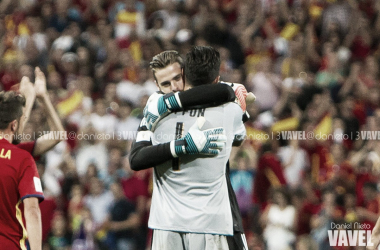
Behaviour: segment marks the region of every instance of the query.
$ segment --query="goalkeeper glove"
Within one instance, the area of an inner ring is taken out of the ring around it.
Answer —
[[[218,128],[209,129],[201,131],[200,129],[205,122],[205,117],[200,117],[190,128],[187,134],[182,138],[171,142],[170,146],[172,154],[175,157],[186,154],[197,154],[214,155],[218,155],[224,147],[227,138],[224,134],[224,130],[222,127]]]
[[[244,113],[246,110],[246,103],[247,91],[244,85],[236,83],[224,82],[220,82],[220,83],[229,85],[234,91],[236,97],[235,102],[240,106]]]
[[[148,130],[153,131],[160,119],[161,119],[171,112],[180,110],[182,107],[177,91],[177,93],[171,93],[164,95],[157,93],[153,93],[148,100],[143,112],[143,115],[146,121],[146,125]]]

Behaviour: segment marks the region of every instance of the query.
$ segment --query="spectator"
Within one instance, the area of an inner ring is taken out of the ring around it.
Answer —
[[[81,145],[77,153],[76,160],[77,171],[79,176],[83,176],[86,172],[89,164],[93,163],[97,166],[97,171],[104,173],[108,172],[107,171],[107,166],[108,158],[106,145],[102,139],[105,139],[104,134],[100,135],[104,137],[102,137],[91,127],[87,127],[78,135],[84,136],[80,140]],[[82,140],[87,140],[86,142]]]
[[[52,223],[52,228],[51,235],[48,236],[48,240],[50,249],[59,250],[63,249],[67,250],[71,246],[71,242],[72,236],[68,230],[67,231],[67,226],[66,219],[63,215],[62,213],[57,212],[53,218]]]
[[[85,206],[89,209],[91,213],[91,217],[93,218],[95,225],[99,228],[106,219],[111,205],[114,199],[114,198],[111,192],[104,189],[103,183],[97,178],[93,177],[90,181],[90,190],[89,194],[84,197],[84,202]]]
[[[309,167],[308,164],[308,160],[306,152],[304,149],[300,148],[298,140],[291,140],[288,146],[280,147],[279,151],[279,155],[281,159],[284,170],[284,176],[288,185],[292,188],[297,188],[301,183],[303,173],[305,169]]]
[[[117,133],[122,139],[127,140],[132,140],[133,131],[137,131],[140,121],[135,117],[131,116],[132,106],[131,104],[126,102],[122,102],[119,107],[118,114],[119,114],[119,118],[115,129]]]
[[[273,191],[272,200],[272,204],[269,204],[265,210],[261,218],[261,222],[265,227],[263,235],[267,245],[268,250],[274,250],[289,249],[295,241],[295,235],[294,230],[296,219],[296,211],[294,207],[291,203],[290,197],[288,193],[283,189],[278,189]],[[273,237],[274,234],[277,237]]]
[[[111,237],[115,239],[112,249],[121,250],[133,250],[136,244],[134,237],[133,230],[138,228],[140,223],[140,219],[139,215],[135,211],[133,204],[128,201],[125,197],[122,188],[120,184],[115,182],[116,183],[111,184],[110,189],[112,192],[114,197],[114,201],[110,209],[110,212],[106,221],[104,222],[103,227],[109,230]]]
[[[331,229],[331,222],[337,223],[342,220],[343,213],[342,210],[337,207],[336,202],[336,194],[331,190],[326,190],[323,194],[321,206],[318,213],[314,215],[311,219],[311,224],[312,230],[311,234],[318,245],[320,250],[325,249],[329,249],[330,245],[328,239],[328,230]]]
[[[364,207],[357,207],[356,210],[356,214],[357,214],[359,218],[358,218],[361,223],[369,224],[371,229],[372,230],[380,214],[379,199],[377,192],[377,187],[376,183],[366,182],[363,187],[364,201]]]
[[[248,90],[251,91],[257,95],[257,101],[261,111],[266,111],[272,109],[276,103],[279,99],[280,78],[274,74],[270,71],[272,62],[270,58],[266,58],[261,61],[259,68],[257,73],[251,77],[248,83]]]

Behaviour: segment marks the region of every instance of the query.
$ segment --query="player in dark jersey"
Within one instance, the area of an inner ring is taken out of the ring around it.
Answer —
[[[15,134],[19,126],[22,114],[22,109],[25,104],[25,98],[12,91],[0,93],[0,169],[0,196],[2,200],[0,207],[0,243],[1,249],[19,249],[26,250],[25,241],[28,235],[30,250],[41,250],[42,238],[41,214],[39,207],[39,201],[42,201],[44,197],[40,180],[35,163],[31,155],[12,144]],[[26,228],[23,223],[23,214],[25,218]]]
[[[23,115],[21,118],[19,128],[16,134],[18,135],[14,143],[20,148],[25,150],[31,154],[35,158],[45,153],[52,148],[61,141],[65,138],[61,136],[56,136],[52,136],[48,133],[36,139],[35,141],[19,143],[21,138],[20,136],[28,120],[32,108],[36,98],[38,99],[43,106],[46,112],[49,123],[51,127],[49,128],[54,132],[49,132],[51,133],[55,133],[55,135],[60,135],[56,132],[61,132],[65,131],[62,124],[60,119],[53,106],[47,92],[46,83],[46,79],[44,73],[37,67],[35,70],[35,81],[34,86],[27,77],[23,77],[19,88],[19,92],[24,96],[26,100],[26,104],[23,110]]]
[[[162,114],[151,112],[144,112],[145,118],[142,122],[139,131],[138,141],[133,143],[130,156],[130,161],[132,169],[137,170],[153,167],[174,158],[170,150],[170,143],[165,143],[153,146],[149,134],[149,130],[156,125],[161,115],[167,111],[174,112],[178,110],[187,109],[204,106],[216,106],[231,101],[236,101],[236,96],[246,96],[246,94],[234,94],[243,89],[237,84],[232,84],[226,85],[222,84],[204,85],[186,91],[173,94],[169,93],[184,90],[184,85],[182,73],[183,66],[183,62],[178,53],[174,51],[167,51],[161,53],[152,59],[151,66],[157,85],[161,92],[167,94],[159,101],[153,98],[151,99],[152,104],[157,103],[156,106],[161,106],[161,110],[166,109]],[[228,242],[230,249],[243,249],[243,243],[240,236],[243,232],[240,213],[236,198],[229,179],[229,164],[226,165],[226,175],[233,219],[234,237],[229,237]],[[174,105],[169,109],[169,105],[163,108],[162,106],[168,104],[173,104],[174,100]],[[175,106],[175,102],[180,103],[181,107]],[[245,104],[244,98],[240,103]],[[149,100],[147,106],[149,109]]]

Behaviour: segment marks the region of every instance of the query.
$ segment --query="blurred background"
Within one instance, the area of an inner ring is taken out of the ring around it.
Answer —
[[[46,75],[49,94],[68,132],[91,135],[106,133],[119,135],[109,138],[72,139],[60,143],[37,162],[46,198],[41,205],[43,224],[44,249],[60,250],[79,249],[150,249],[151,232],[147,228],[152,187],[150,170],[132,172],[129,166],[127,156],[148,96],[157,90],[149,65],[152,56],[168,49],[175,49],[184,55],[192,45],[212,45],[221,52],[221,80],[242,83],[257,96],[257,101],[247,108],[252,117],[246,124],[248,138],[241,148],[235,149],[231,157],[231,180],[240,206],[249,249],[306,249],[361,249],[329,246],[327,231],[333,223],[365,223],[373,227],[380,213],[378,194],[378,179],[380,172],[380,142],[377,137],[370,140],[364,140],[360,131],[380,131],[380,84],[379,79],[380,41],[380,1],[370,0],[121,0],[1,0],[0,5],[0,81],[2,90],[8,90],[24,76],[34,79],[34,67],[39,66]],[[24,132],[32,136],[48,130],[45,112],[40,104],[36,103]],[[303,140],[283,138],[280,131],[304,131],[329,137]],[[109,207],[117,202],[123,205],[116,217],[110,214]]]

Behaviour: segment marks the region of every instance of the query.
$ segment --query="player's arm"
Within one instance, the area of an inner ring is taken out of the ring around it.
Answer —
[[[182,108],[185,109],[191,108],[197,106],[201,106],[205,105],[216,106],[229,102],[235,101],[235,94],[233,89],[230,85],[226,84],[208,84],[206,85],[202,85],[179,93],[179,98],[182,104]]]
[[[234,147],[238,147],[242,145],[244,141],[244,139],[240,139],[242,138],[238,135],[235,135],[235,138],[234,138],[232,146]]]
[[[373,246],[367,246],[366,250],[373,250],[378,249],[378,247],[380,243],[380,216],[377,220],[375,227],[374,227],[371,235],[370,242],[371,242]]]
[[[233,147],[237,147],[241,145],[244,141],[246,136],[246,130],[243,122],[241,119],[242,113],[238,113],[242,111],[237,109],[235,106],[235,112],[232,111],[231,113],[234,113],[234,127],[233,125],[234,139],[232,145]]]
[[[160,144],[153,146],[152,141],[153,132],[146,130],[142,130],[138,131],[137,138],[133,143],[131,149],[130,153],[129,158],[131,169],[136,171],[146,169],[158,165],[174,158],[170,150],[170,142]]]
[[[182,138],[165,143],[156,145],[152,145],[153,132],[147,130],[144,124],[144,118],[139,129],[136,140],[132,145],[131,151],[129,157],[131,169],[136,171],[150,168],[163,163],[174,158],[178,158],[182,155],[187,154],[217,155],[224,146],[226,139],[223,128],[216,128],[204,130],[200,130],[206,120],[201,116],[189,130],[187,134]]]
[[[26,228],[28,236],[29,245],[31,250],[41,250],[42,248],[42,231],[41,212],[39,207],[39,203],[38,198],[34,197],[28,197],[30,198],[26,198],[23,200],[24,208],[24,215],[26,224]]]
[[[53,137],[49,133],[42,136],[37,139],[36,142],[33,153],[33,156],[38,156],[46,152],[52,148],[62,140],[65,136],[60,136],[59,132],[64,132],[65,130],[59,117],[52,104],[47,91],[46,86],[46,79],[44,73],[37,67],[35,71],[36,78],[35,83],[35,89],[36,95],[38,99],[42,104],[45,109],[47,114],[48,122],[50,126],[51,133],[55,133]]]
[[[245,112],[246,107],[245,103],[245,99],[247,95],[247,92],[244,86],[240,84],[226,83],[222,82],[222,84],[211,84],[198,86],[182,92],[172,93],[164,94],[166,95],[155,93],[149,98],[144,111],[144,116],[146,119],[148,129],[153,131],[158,122],[169,113],[192,108],[209,106],[217,106],[229,102],[236,101]]]
[[[234,147],[238,147],[242,145],[245,139],[246,135],[246,130],[244,125],[241,121],[241,124],[238,126],[236,131],[235,132],[234,139],[232,145]]]
[[[21,116],[20,123],[18,131],[21,133],[23,130],[29,118],[35,99],[36,95],[34,87],[29,78],[24,76],[21,81],[20,83],[19,90],[20,94],[21,94],[25,97],[26,101],[25,105],[23,108],[23,115]]]
[[[138,133],[137,139],[132,145],[129,158],[131,167],[135,171],[153,167],[179,156],[173,151],[173,142],[152,146],[151,138],[153,133],[149,131],[154,129],[160,119],[171,112],[203,105],[215,106],[229,102],[234,101],[237,96],[245,98],[244,92],[245,88],[238,87],[244,85],[236,84],[234,88],[232,83],[226,84],[212,84],[199,86],[183,92],[171,93],[166,95],[154,94],[150,97],[144,110],[144,119]],[[245,99],[240,101],[245,103]]]
[[[126,220],[122,221],[110,221],[107,223],[108,229],[115,232],[129,229],[133,229],[137,228],[140,224],[140,216],[138,215],[139,214],[135,212],[131,214],[130,214],[128,218]]]
[[[26,223],[26,227],[31,248],[31,250],[41,250],[42,238],[42,229],[41,214],[38,203],[44,199],[42,187],[36,165],[31,155],[26,153],[22,150],[19,150],[22,152],[18,152],[18,157],[25,157],[19,169],[18,175],[17,179],[19,180],[18,187],[18,192],[24,205],[24,215]]]

